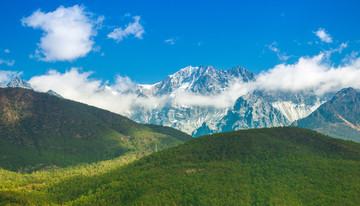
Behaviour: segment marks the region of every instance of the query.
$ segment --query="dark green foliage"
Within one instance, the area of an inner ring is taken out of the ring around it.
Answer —
[[[4,195],[5,201],[23,202],[27,201],[33,204],[105,205],[357,205],[360,201],[360,144],[349,141],[334,139],[309,130],[292,127],[285,128],[256,129],[203,136],[181,145],[152,154],[132,163],[105,173],[91,176],[82,175],[69,178],[42,188],[37,192],[15,194],[8,192]]]
[[[312,129],[327,135],[338,138],[351,140],[355,141],[360,142],[360,93],[352,88],[348,88],[340,91],[329,101],[320,106],[319,108],[307,117],[299,120],[293,123],[294,126],[305,128]]]
[[[165,134],[174,137],[179,140],[185,142],[190,140],[194,138],[185,133],[175,129],[171,127],[164,126],[158,125],[149,124],[145,126],[147,126],[151,128],[154,131],[158,133]]]
[[[190,136],[178,131],[174,131],[161,133],[161,130],[167,131],[167,128],[162,129],[160,125],[156,130],[148,126],[136,123],[127,118],[107,111],[83,104],[68,100],[59,98],[45,93],[40,93],[25,89],[17,88],[5,88],[0,90],[0,168],[16,171],[32,171],[46,167],[61,167],[83,163],[87,163],[110,159],[123,155],[130,152],[135,152],[142,155],[148,154],[154,151],[156,144],[161,149],[176,145],[190,139]],[[172,134],[181,135],[178,137],[172,136]]]

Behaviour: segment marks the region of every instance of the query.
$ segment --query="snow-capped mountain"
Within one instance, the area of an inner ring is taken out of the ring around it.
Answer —
[[[222,132],[250,128],[282,126],[286,126],[299,119],[307,116],[327,100],[327,96],[318,96],[303,92],[266,91],[255,88],[256,75],[241,67],[235,67],[229,70],[218,70],[210,66],[202,66],[196,67],[188,66],[169,76],[162,81],[152,85],[148,85],[134,84],[130,87],[120,88],[104,85],[100,87],[98,92],[105,95],[122,95],[128,98],[132,101],[131,109],[127,110],[125,115],[134,120],[141,123],[156,124],[173,127],[194,136],[204,135],[216,132]],[[29,83],[16,76],[8,85],[8,87],[19,87],[28,89],[32,89]],[[60,97],[62,97],[51,89],[48,93]]]
[[[53,95],[60,98],[63,98],[61,95],[52,90],[48,90],[46,93]]]
[[[235,67],[227,71],[223,70],[218,70],[210,66],[203,66],[195,67],[189,66],[182,69],[172,75],[170,75],[164,80],[160,82],[153,85],[138,85],[138,93],[147,96],[160,96],[173,93],[180,92],[180,91],[191,92],[195,94],[207,95],[214,94],[218,94],[224,91],[229,85],[235,81],[241,81],[246,82],[254,80],[255,76],[254,74],[241,67]]]
[[[24,80],[19,78],[20,77],[16,77],[14,78],[9,82],[7,86],[10,87],[18,87],[28,89],[34,90],[33,89],[29,83]]]
[[[235,67],[229,70],[218,70],[210,66],[206,66],[195,67],[189,66],[169,76],[164,80],[158,83],[151,85],[137,85],[137,93],[139,98],[163,98],[166,103],[162,106],[151,108],[136,106],[133,110],[130,116],[133,120],[143,123],[160,124],[173,127],[192,135],[196,136],[218,132],[230,131],[240,129],[279,126],[285,126],[290,124],[297,119],[304,118],[319,107],[322,103],[326,101],[326,97],[320,97],[299,92],[298,93],[278,91],[251,91],[243,95],[238,96],[236,102],[232,105],[223,107],[205,105],[191,105],[183,103],[182,98],[191,98],[194,96],[183,96],[188,93],[196,96],[209,97],[205,100],[217,102],[222,100],[221,94],[225,92],[234,91],[229,89],[234,83],[238,83],[239,89],[247,83],[255,81],[256,75],[241,67]]]
[[[34,90],[28,82],[24,80],[19,78],[20,77],[14,77],[6,86],[0,83],[0,88],[10,87],[17,88],[15,87],[23,88],[27,89]],[[50,89],[46,93],[56,96],[60,98],[64,98],[61,95]]]
[[[236,130],[240,129],[255,128],[270,127],[287,125],[291,123],[281,112],[272,106],[272,104],[264,99],[260,92],[256,92],[244,95],[238,98],[234,106],[221,121],[217,126],[218,129],[217,132],[223,132]]]
[[[171,75],[170,75],[164,80],[153,85],[138,85],[137,92],[140,98],[163,97],[167,97],[166,104],[162,107],[151,109],[139,106],[134,109],[130,118],[136,121],[144,123],[159,124],[176,128],[190,134],[205,122],[211,127],[215,128],[217,123],[226,115],[229,108],[197,105],[187,105],[179,102],[180,95],[186,94],[201,95],[207,96],[210,95],[217,95],[227,90],[231,84],[239,81],[246,82],[255,80],[255,75],[252,73],[241,67],[235,67],[229,70],[218,70],[210,66],[203,66],[195,67],[189,66]]]

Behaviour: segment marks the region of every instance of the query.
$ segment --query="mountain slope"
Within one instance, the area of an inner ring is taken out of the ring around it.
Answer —
[[[234,91],[242,91],[242,87],[249,88],[247,84],[256,81],[256,75],[241,67],[235,67],[229,70],[218,70],[210,66],[202,66],[196,67],[188,66],[169,76],[165,80],[153,85],[138,85],[136,91],[140,99],[144,101],[149,100],[146,98],[160,98],[162,104],[151,108],[144,106],[136,106],[132,110],[130,118],[141,123],[166,125],[196,136],[210,134],[215,132],[230,131],[240,129],[281,126],[287,126],[294,121],[307,116],[328,99],[327,95],[322,96],[318,96],[305,92],[271,91],[255,90],[243,95],[235,96]],[[234,101],[234,105],[206,104],[212,101],[217,102],[219,98],[226,99],[226,94],[234,96],[238,101]],[[239,108],[239,103],[242,99],[247,104],[243,107]]]
[[[28,193],[24,196],[18,196],[17,203],[28,201],[37,204],[52,203],[78,205],[224,205],[357,205],[360,201],[360,144],[327,137],[313,131],[294,127],[283,128],[257,129],[224,133],[200,137],[179,146],[158,152],[125,166],[104,174],[91,177],[79,176],[61,181],[33,194]]]
[[[17,87],[21,88],[28,89],[32,90],[32,88],[30,84],[24,80],[19,78],[20,77],[16,77],[14,78],[8,83],[7,87],[12,87],[16,88]]]
[[[176,133],[167,128],[153,129],[145,125],[138,124],[127,118],[113,113],[83,104],[68,100],[59,98],[53,95],[35,92],[31,90],[19,88],[4,88],[0,90],[0,167],[10,170],[21,170],[30,171],[48,166],[55,167],[62,167],[77,164],[83,162],[94,162],[102,160],[111,159],[132,152],[138,155],[143,155],[154,151],[155,147],[161,149],[176,145],[192,138],[181,132],[182,136],[177,137],[180,132]]]
[[[243,96],[237,99],[233,108],[228,111],[227,115],[223,117],[223,118],[217,126],[218,129],[217,132],[224,132],[237,130],[241,129],[270,127],[283,126],[290,124],[287,118],[279,111],[275,108],[267,101],[263,97],[262,93],[258,92],[254,92]]]
[[[330,100],[322,105],[315,111],[307,117],[299,120],[293,123],[293,125],[300,127],[312,129],[328,135],[339,138],[352,140],[355,141],[360,142],[360,93],[352,88],[347,88],[340,91]]]
[[[197,94],[207,95],[212,94],[217,94],[226,89],[233,81],[237,80],[241,80],[244,82],[252,81],[255,80],[255,75],[247,70],[243,68],[238,66],[226,71],[224,70],[218,70],[211,66],[203,66],[195,67],[189,66],[182,69],[158,83],[153,85],[139,85],[138,92],[139,93],[146,96],[161,96],[166,94],[170,94],[174,92],[183,91],[191,92]]]

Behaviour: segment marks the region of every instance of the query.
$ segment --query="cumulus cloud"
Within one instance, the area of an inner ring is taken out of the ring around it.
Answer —
[[[38,48],[36,49],[34,57],[35,57],[43,61],[69,61],[77,59],[77,58],[86,56],[93,48],[94,44],[93,37],[97,35],[95,26],[101,23],[104,18],[100,17],[97,19],[93,19],[93,14],[85,11],[85,7],[76,5],[75,6],[66,8],[62,6],[58,7],[55,11],[46,13],[39,10],[35,11],[32,15],[21,20],[23,25],[37,29],[43,30],[43,34],[38,44]]]
[[[129,35],[133,35],[137,38],[142,39],[142,35],[146,32],[145,31],[143,27],[139,22],[140,20],[140,16],[135,16],[133,17],[134,21],[133,23],[129,23],[123,30],[121,27],[115,29],[110,33],[107,35],[109,39],[110,38],[115,40],[118,42],[122,41],[123,39],[128,37]]]
[[[10,50],[9,49],[5,49],[4,52],[4,53],[8,53],[6,54],[10,53]]]
[[[324,28],[320,28],[315,32],[314,32],[316,36],[320,38],[321,41],[328,43],[332,43],[333,41],[332,36],[331,38],[330,34],[327,33]]]
[[[0,70],[0,83],[6,84],[11,81],[14,77],[19,76],[23,73],[21,72],[14,71]]]
[[[261,73],[254,84],[254,87],[265,90],[282,90],[295,92],[304,91],[313,92],[314,94],[321,95],[330,92],[335,92],[343,88],[349,87],[353,87],[360,90],[360,58],[354,58],[348,59],[346,63],[337,67],[333,67],[324,53],[321,53],[313,57],[302,57],[294,64],[280,64],[269,70]]]
[[[47,74],[32,77],[29,82],[35,90],[45,92],[51,89],[55,91],[65,98],[81,102],[111,111],[124,115],[129,115],[133,106],[138,105],[146,107],[156,107],[161,103],[161,99],[157,100],[157,98],[138,98],[136,93],[132,92],[136,85],[127,77],[117,76],[114,85],[107,85],[107,82],[103,82],[102,80],[91,78],[92,72],[84,72],[77,68],[72,68],[71,70],[63,73],[54,70],[50,70]]]

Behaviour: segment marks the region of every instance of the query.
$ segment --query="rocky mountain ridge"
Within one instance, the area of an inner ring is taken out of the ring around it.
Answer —
[[[211,66],[200,66],[196,67],[188,66],[169,76],[162,81],[152,85],[144,85],[138,84],[126,91],[118,91],[110,86],[104,85],[100,88],[108,95],[119,95],[120,92],[135,94],[140,101],[145,102],[145,104],[134,104],[126,116],[135,121],[140,123],[162,125],[175,128],[194,136],[241,129],[282,126],[290,125],[292,122],[305,117],[315,110],[323,103],[330,99],[328,95],[319,96],[303,92],[276,91],[250,90],[246,87],[254,82],[257,78],[255,74],[243,68],[238,66],[228,70],[218,70]],[[19,87],[31,89],[31,85],[25,81],[16,76],[8,85],[14,87]],[[48,93],[60,97],[62,97],[57,93],[49,89]],[[154,100],[159,105],[153,105]],[[230,97],[234,100],[225,99]]]
[[[221,94],[230,91],[235,83],[241,89],[246,83],[250,83],[256,81],[256,75],[241,67],[235,67],[229,70],[218,70],[210,66],[206,66],[195,67],[189,66],[169,76],[164,80],[158,83],[151,85],[138,85],[137,92],[140,98],[162,97],[167,96],[170,100],[163,107],[151,109],[139,107],[132,111],[130,118],[136,121],[143,123],[161,124],[173,127],[192,135],[196,136],[219,132],[250,128],[282,126],[286,126],[290,124],[294,121],[305,117],[315,110],[319,106],[327,100],[328,96],[319,96],[307,94],[306,92],[300,92],[296,93],[283,91],[264,91],[254,90],[239,96],[234,105],[223,107],[196,105],[187,105],[179,102],[179,98],[190,98],[195,95],[209,97],[207,101],[221,101]],[[183,94],[192,94],[187,96]]]
[[[360,142],[360,92],[359,92],[352,88],[345,88],[335,94],[333,98],[327,102],[322,105],[316,110],[307,117],[294,122],[293,125],[295,126],[312,129],[327,135],[343,139],[347,139]]]

